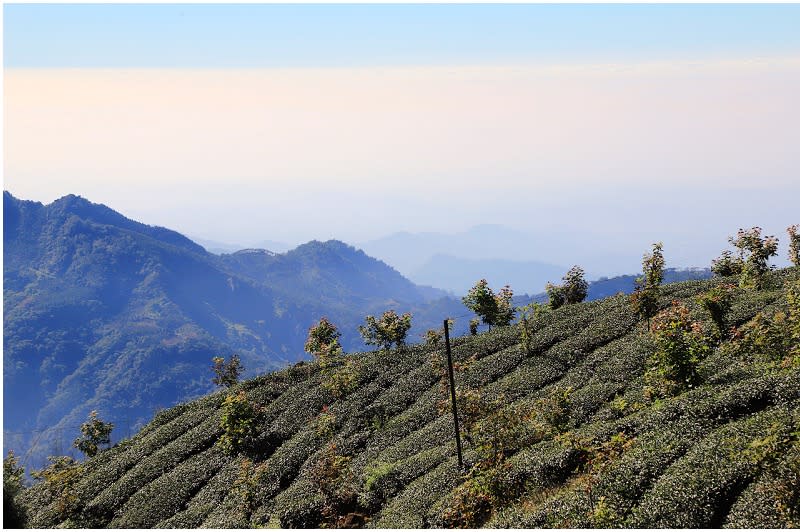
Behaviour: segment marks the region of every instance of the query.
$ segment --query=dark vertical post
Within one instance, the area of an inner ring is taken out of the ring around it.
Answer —
[[[464,467],[463,462],[459,423],[457,409],[453,368],[449,334],[449,327],[448,320],[444,319],[444,329],[449,376],[450,388],[455,429],[457,452],[459,467],[462,471]]]

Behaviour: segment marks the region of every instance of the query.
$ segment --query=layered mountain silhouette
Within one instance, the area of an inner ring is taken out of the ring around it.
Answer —
[[[20,200],[4,192],[4,446],[17,451],[31,449],[39,457],[68,449],[88,411],[98,409],[104,419],[116,421],[122,434],[152,416],[154,410],[210,391],[211,357],[239,353],[249,376],[262,373],[308,357],[302,350],[309,326],[326,315],[342,329],[346,349],[364,348],[356,330],[366,314],[382,312],[388,308],[415,312],[415,335],[434,325],[461,303],[454,299],[428,305],[445,293],[415,286],[387,265],[339,241],[311,242],[281,256],[258,249],[218,257],[176,232],[135,222],[104,206],[70,194],[48,205]],[[420,305],[431,307],[431,318]]]

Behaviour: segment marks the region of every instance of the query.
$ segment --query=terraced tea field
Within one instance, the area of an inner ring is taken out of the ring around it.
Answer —
[[[760,312],[775,322],[775,312],[787,312],[786,286],[800,278],[797,268],[770,273],[766,290],[736,289],[726,322],[739,328],[731,338],[716,342],[697,366],[698,382],[670,395],[654,393],[648,368],[656,346],[645,324],[632,313],[626,295],[563,307],[534,320],[531,342],[524,350],[517,326],[501,327],[479,335],[454,338],[453,349],[462,420],[465,471],[458,470],[442,347],[412,346],[403,349],[353,354],[347,380],[331,385],[331,373],[315,363],[298,365],[242,383],[202,399],[165,410],[135,436],[83,463],[74,479],[55,487],[42,481],[18,497],[32,526],[228,528],[349,526],[408,528],[464,526],[477,527],[723,527],[746,528],[798,526],[800,487],[800,367],[790,359],[776,357],[772,344],[747,341],[745,324]],[[242,392],[257,412],[238,453],[226,454],[217,443],[223,432],[220,422],[226,397]],[[705,329],[712,323],[695,299],[723,281],[718,279],[663,285],[659,307],[681,300]]]

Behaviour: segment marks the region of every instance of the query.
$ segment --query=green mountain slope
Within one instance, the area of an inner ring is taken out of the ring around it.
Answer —
[[[788,312],[787,287],[800,279],[796,268],[770,273],[766,290],[735,289],[726,324],[738,327],[730,339],[715,343],[698,363],[697,382],[676,392],[661,393],[649,367],[656,347],[644,323],[635,319],[624,296],[567,306],[535,319],[527,350],[521,344],[517,326],[454,339],[453,348],[468,473],[458,470],[441,349],[421,346],[351,355],[349,365],[321,368],[317,363],[296,365],[160,413],[135,436],[83,463],[75,479],[61,484],[39,483],[17,498],[34,526],[238,528],[256,526],[478,527],[727,527],[748,528],[797,526],[800,402],[800,370],[796,360],[781,351],[798,347],[784,326],[797,326],[798,309]],[[695,299],[725,281],[717,279],[663,285],[658,305],[667,309],[672,301],[682,301],[703,331],[710,331],[710,320]],[[246,398],[255,410],[251,428],[238,453],[223,453],[221,419],[234,397]]]
[[[218,257],[176,232],[135,222],[104,206],[70,195],[49,204],[20,200],[5,191],[3,200],[4,234],[3,304],[4,452],[11,448],[37,466],[69,445],[89,411],[96,409],[123,428],[123,434],[150,419],[156,409],[211,392],[211,357],[239,353],[249,376],[277,369],[308,356],[302,351],[308,327],[326,315],[347,332],[342,341],[348,349],[364,346],[356,329],[368,312],[379,313],[391,307],[415,312],[415,335],[440,322],[441,307],[462,307],[457,300],[428,301],[443,294],[413,285],[388,266],[341,242],[311,243],[274,258],[275,267],[261,272],[252,263],[259,253]]]

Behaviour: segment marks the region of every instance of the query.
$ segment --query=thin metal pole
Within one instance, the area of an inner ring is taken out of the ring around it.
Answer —
[[[449,379],[455,430],[457,451],[459,465],[459,469],[463,470],[464,467],[463,462],[462,452],[459,423],[457,409],[455,388],[454,375],[451,351],[448,320],[444,319],[444,329],[446,348],[448,367]]]

